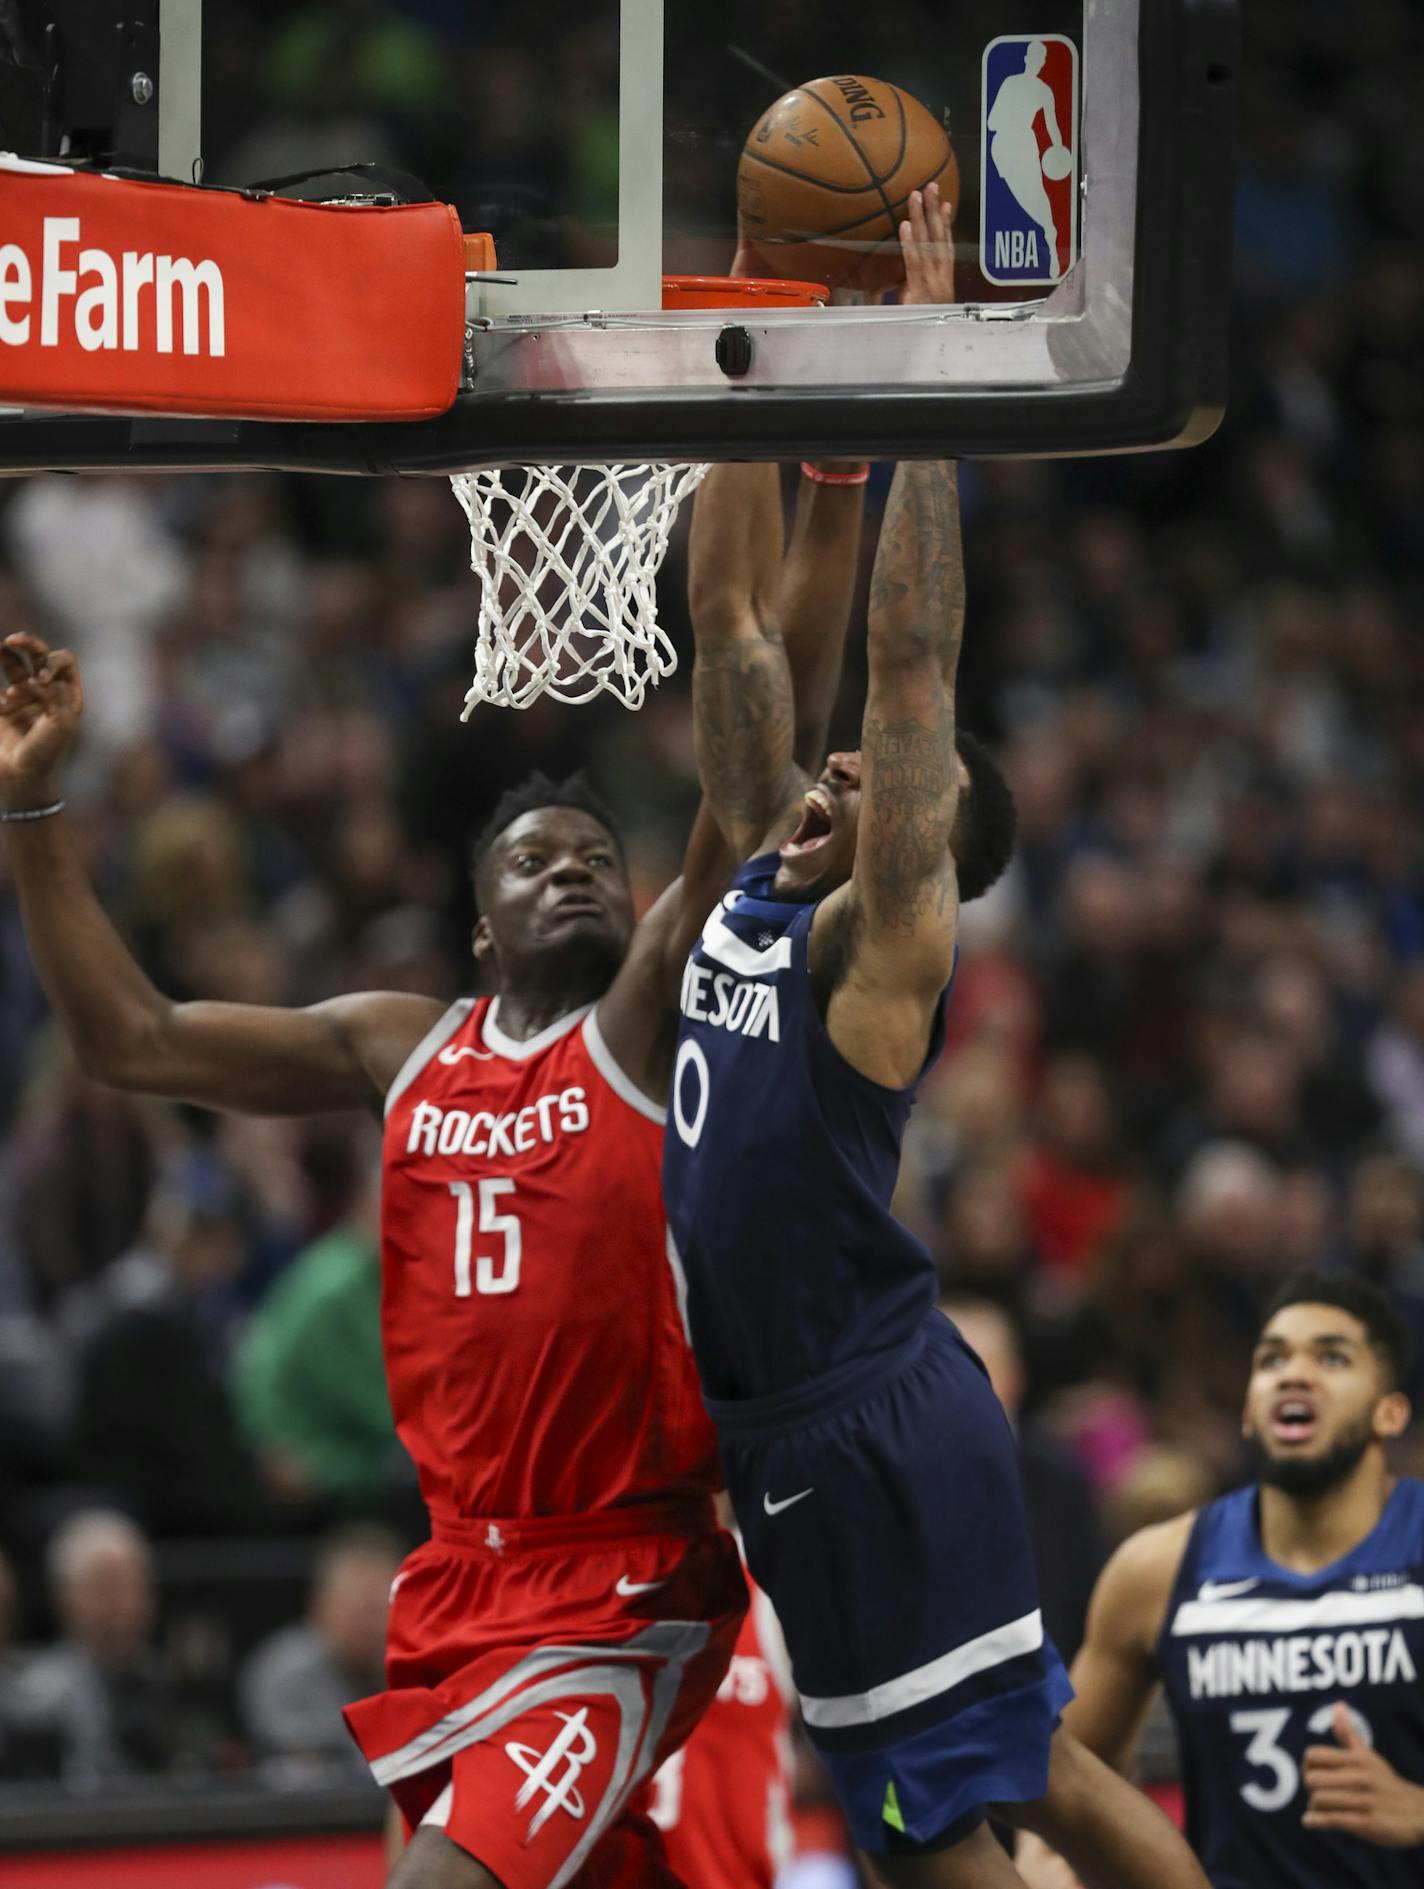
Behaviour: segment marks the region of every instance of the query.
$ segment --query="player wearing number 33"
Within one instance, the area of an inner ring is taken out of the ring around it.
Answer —
[[[890,1884],[942,1889],[1000,1889],[1019,1880],[984,1823],[987,1809],[1054,1835],[1089,1880],[1118,1889],[1200,1889],[1204,1879],[1164,1817],[1055,1726],[1071,1689],[1041,1622],[1008,1425],[979,1362],[938,1310],[931,1256],[890,1214],[904,1128],[923,1067],[938,1052],[961,899],[984,891],[1012,849],[1012,798],[986,752],[955,729],[954,684],[966,612],[954,468],[925,462],[896,468],[869,592],[869,688],[859,752],[834,753],[813,785],[794,766],[790,675],[775,631],[714,570],[693,574],[694,704],[701,785],[743,867],[705,925],[686,967],[663,1172],[671,1236],[684,1274],[689,1329],[752,1571],[780,1617],[807,1727],[834,1780],[854,1833]],[[903,230],[909,302],[951,301],[953,252],[935,194],[928,189]],[[716,467],[708,482],[746,477],[746,468]]]
[[[1217,1889],[1415,1889],[1424,1879],[1424,1481],[1390,1476],[1384,1450],[1409,1422],[1407,1333],[1382,1293],[1347,1275],[1306,1273],[1284,1283],[1258,1338],[1242,1424],[1259,1480],[1198,1512],[1144,1530],[1123,1544],[1101,1576],[1073,1677],[1079,1693],[1066,1716],[1076,1733],[1107,1761],[1126,1766],[1159,1681],[1179,1733],[1189,1835]],[[1031,1884],[1059,1885],[1062,1871],[1026,1843],[1019,1864]]]
[[[414,1834],[393,1868],[391,1889],[654,1889],[673,1880],[645,1803],[647,1782],[715,1696],[734,1647],[747,1596],[734,1541],[714,1520],[718,1454],[681,1324],[661,1198],[662,1107],[674,1050],[676,994],[685,953],[732,866],[710,817],[696,822],[680,878],[635,927],[628,867],[606,811],[584,785],[536,779],[504,799],[476,847],[477,955],[498,994],[454,1005],[402,993],[358,993],[304,1010],[166,1000],[149,982],[98,905],[62,811],[59,771],[83,707],[74,656],[19,635],[0,644],[0,817],[35,964],[84,1069],[108,1085],[261,1115],[362,1108],[384,1113],[382,1329],[392,1406],[430,1511],[433,1537],[406,1561],[392,1591],[385,1693],[347,1708],[348,1724]],[[806,481],[786,558],[774,467],[771,492],[712,501],[747,581],[779,614],[796,664],[807,752],[818,752],[838,675],[859,534],[860,489]]]

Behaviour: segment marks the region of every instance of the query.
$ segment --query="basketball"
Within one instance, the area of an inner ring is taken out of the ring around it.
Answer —
[[[904,279],[897,234],[911,193],[936,180],[951,218],[959,201],[959,175],[947,130],[926,107],[903,89],[878,79],[849,75],[817,78],[783,95],[766,111],[746,141],[738,168],[739,230],[781,274],[878,294]]]

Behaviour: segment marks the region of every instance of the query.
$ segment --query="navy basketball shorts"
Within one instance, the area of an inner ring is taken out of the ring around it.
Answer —
[[[951,1324],[935,1311],[901,1351],[874,1354],[778,1397],[707,1405],[720,1432],[725,1470],[752,1573],[775,1605],[785,1636],[807,1729],[831,1775],[857,1842],[868,1851],[941,1846],[971,1832],[990,1803],[1039,1799],[1046,1791],[1050,1741],[1072,1689],[1056,1651],[1043,1632],[1010,1427],[978,1360]]]

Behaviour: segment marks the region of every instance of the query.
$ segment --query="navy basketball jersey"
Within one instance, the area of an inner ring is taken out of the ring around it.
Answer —
[[[747,863],[709,918],[687,964],[681,991],[681,1023],[664,1157],[664,1189],[674,1257],[684,1271],[689,1329],[705,1391],[712,1400],[737,1401],[776,1395],[871,1352],[905,1343],[934,1306],[935,1272],[929,1253],[889,1212],[914,1091],[883,1088],[849,1066],[830,1040],[812,990],[806,951],[816,905],[772,899],[769,891],[780,861],[771,853]],[[938,1054],[944,1032],[941,1004],[926,1063]]]
[[[1181,1748],[1189,1837],[1215,1889],[1415,1889],[1424,1879],[1422,1851],[1381,1848],[1346,1834],[1309,1830],[1300,1823],[1308,1801],[1300,1769],[1308,1746],[1335,1744],[1330,1721],[1337,1700],[1347,1704],[1361,1733],[1405,1779],[1424,1781],[1424,1481],[1400,1480],[1375,1528],[1354,1550],[1329,1567],[1307,1576],[1270,1562],[1259,1543],[1256,1488],[1247,1487],[1203,1509],[1193,1529],[1164,1622],[1157,1655]]]

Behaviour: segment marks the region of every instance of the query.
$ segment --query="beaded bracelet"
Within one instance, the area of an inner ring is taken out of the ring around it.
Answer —
[[[66,802],[63,798],[45,807],[34,809],[0,810],[0,823],[23,822],[41,820],[55,815],[65,808]]]
[[[801,465],[801,471],[804,476],[819,484],[834,486],[856,486],[865,484],[868,480],[870,469],[868,464],[853,472],[827,472],[804,460]]]

